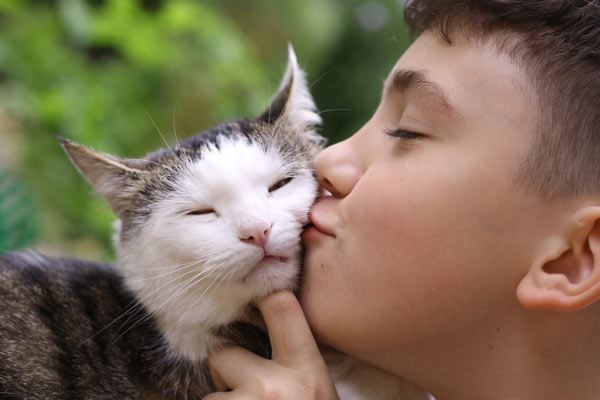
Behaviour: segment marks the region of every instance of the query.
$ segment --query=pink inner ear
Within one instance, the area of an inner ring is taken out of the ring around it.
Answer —
[[[582,255],[578,258],[570,251],[564,253],[558,258],[547,263],[543,267],[544,271],[549,274],[562,274],[573,284],[577,284],[585,280],[592,273],[593,267],[593,261],[589,245],[586,244]]]

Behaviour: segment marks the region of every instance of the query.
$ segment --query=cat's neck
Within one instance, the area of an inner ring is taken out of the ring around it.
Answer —
[[[159,320],[157,322],[162,333],[170,349],[178,356],[193,363],[199,363],[207,359],[209,353],[214,349],[223,344],[223,340],[217,337],[212,329],[207,329],[194,325],[180,325],[167,327],[169,324]]]
[[[201,301],[192,293],[188,293],[181,301],[181,307],[174,304],[169,308],[155,312],[155,317],[160,331],[171,349],[177,354],[192,362],[199,362],[206,359],[209,352],[223,343],[223,339],[217,336],[218,328],[244,318],[247,305],[233,302],[224,302],[211,296]],[[155,303],[150,307],[156,307]]]
[[[145,309],[153,316],[161,333],[170,348],[175,354],[192,362],[197,362],[205,360],[209,352],[224,341],[214,333],[221,327],[244,318],[251,299],[242,287],[221,282],[208,281],[190,285],[188,281],[180,279],[172,279],[167,272],[157,280],[150,271],[165,267],[169,262],[156,257],[133,257],[126,255],[120,255],[119,260],[120,268],[125,278],[125,283]]]

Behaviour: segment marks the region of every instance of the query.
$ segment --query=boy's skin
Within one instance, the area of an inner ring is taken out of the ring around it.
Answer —
[[[425,31],[396,63],[385,85],[381,103],[372,118],[354,136],[323,151],[316,161],[317,174],[323,186],[333,194],[315,204],[311,217],[321,232],[313,228],[303,235],[307,248],[303,286],[300,299],[307,320],[291,293],[276,293],[258,304],[268,324],[274,351],[274,360],[263,360],[239,348],[225,349],[210,358],[216,384],[234,391],[209,395],[208,399],[325,399],[337,397],[306,323],[306,319],[318,341],[415,382],[441,400],[496,399],[596,399],[600,397],[600,304],[600,245],[600,195],[549,201],[521,188],[514,177],[529,150],[538,120],[536,96],[524,71],[506,55],[495,48],[492,39],[470,41],[457,36],[449,45],[431,31]],[[421,72],[432,84],[411,85],[411,74],[392,78],[400,70]],[[392,138],[384,132],[400,128],[425,135],[415,139]]]

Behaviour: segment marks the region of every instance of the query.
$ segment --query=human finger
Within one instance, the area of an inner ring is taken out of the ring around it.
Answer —
[[[268,360],[264,359],[245,349],[238,346],[231,346],[217,351],[211,354],[208,359],[210,372],[217,390],[235,389],[241,386],[245,382],[251,382],[256,380],[267,373],[268,366]]]
[[[257,306],[261,312],[266,323],[273,353],[273,360],[285,366],[292,366],[305,361],[323,360],[300,305],[294,294],[288,291],[278,291],[264,298],[257,302]]]

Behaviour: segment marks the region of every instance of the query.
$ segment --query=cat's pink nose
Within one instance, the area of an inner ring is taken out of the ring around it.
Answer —
[[[246,242],[252,242],[260,247],[264,247],[267,243],[268,237],[272,224],[262,223],[258,224],[253,224],[250,226],[245,227],[245,229],[240,229],[240,240]]]

